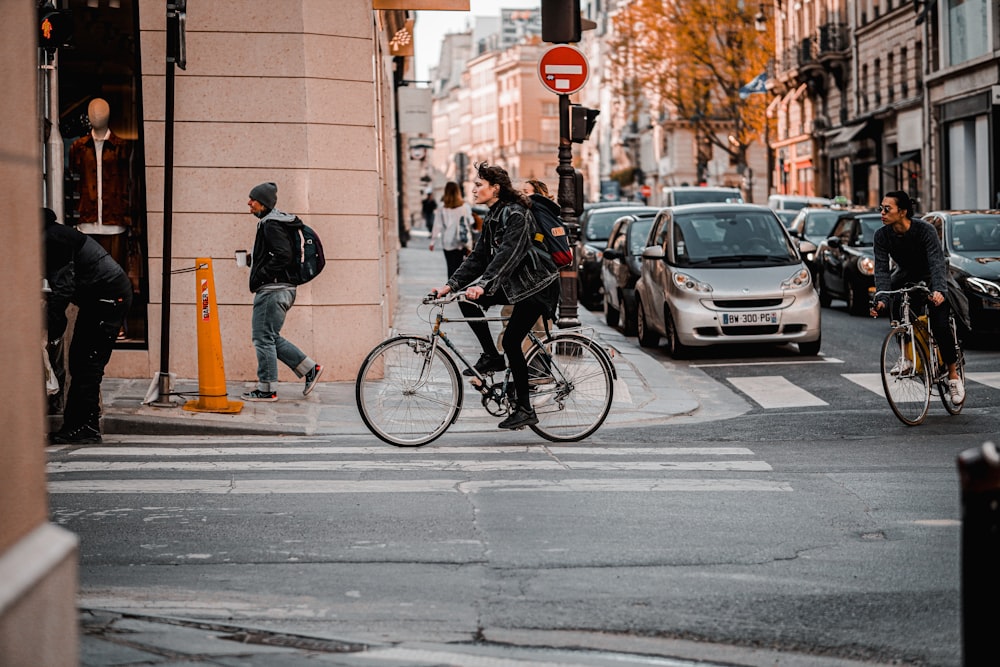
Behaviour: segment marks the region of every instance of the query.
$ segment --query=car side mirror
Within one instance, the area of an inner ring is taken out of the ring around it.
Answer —
[[[642,254],[642,259],[663,259],[664,255],[663,248],[660,246],[650,246],[643,249]]]
[[[835,236],[827,238],[827,245],[831,248],[841,248],[843,244],[842,243],[842,238]]]
[[[608,248],[603,251],[603,258],[609,260],[621,259],[620,255],[614,248]]]

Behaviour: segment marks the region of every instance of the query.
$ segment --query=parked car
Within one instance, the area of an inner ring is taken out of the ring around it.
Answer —
[[[816,251],[820,243],[830,236],[835,225],[840,216],[845,214],[846,210],[820,207],[805,207],[797,211],[794,219],[789,227],[790,234],[798,240],[799,250],[805,263],[812,273],[814,284],[817,280]]]
[[[793,195],[773,194],[768,197],[768,207],[776,211],[788,210],[795,211],[808,207],[829,207],[835,204],[834,200],[828,198],[797,195]]]
[[[809,274],[784,227],[768,207],[743,204],[701,204],[667,208],[658,213],[642,255],[641,276],[637,284],[637,329],[640,345],[650,347],[657,345],[661,336],[666,338],[669,353],[681,358],[695,346],[747,343],[797,343],[800,354],[817,355],[821,347],[820,305]]]
[[[635,335],[636,329],[635,286],[640,274],[641,256],[649,232],[655,217],[654,212],[640,213],[630,213],[619,218],[614,224],[604,251],[601,263],[601,276],[605,317],[607,324],[611,326],[621,325],[623,332],[630,336]]]
[[[874,272],[875,268],[873,242],[875,231],[883,225],[879,213],[855,212],[842,215],[837,221],[829,237],[820,243],[816,252],[817,279],[820,302],[823,307],[829,307],[834,298],[844,299],[852,315],[868,314],[871,298],[874,293]]]
[[[738,203],[743,203],[742,195],[739,189],[730,187],[684,186],[670,186],[662,188],[661,202],[662,206],[673,206],[686,204],[719,202]]]
[[[614,222],[623,215],[634,213],[654,213],[660,209],[655,207],[639,206],[620,206],[595,207],[585,210],[579,220],[580,232],[575,251],[575,255],[578,265],[578,301],[588,309],[595,310],[602,308],[601,279],[601,259]]]
[[[788,209],[784,209],[780,210],[774,210],[775,214],[785,227],[789,229],[796,216],[797,211]]]
[[[921,217],[935,225],[943,236],[943,249],[949,263],[950,271],[968,297],[972,335],[978,338],[995,337],[1000,331],[1000,210],[982,210],[978,211],[935,211]]]

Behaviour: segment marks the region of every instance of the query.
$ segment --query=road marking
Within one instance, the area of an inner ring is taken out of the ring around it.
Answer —
[[[1000,372],[974,372],[966,374],[967,379],[970,379],[976,382],[993,388],[1000,389]]]
[[[842,374],[842,377],[864,388],[881,397],[885,397],[883,386],[881,373],[856,373],[852,374]]]
[[[795,385],[782,376],[761,376],[757,377],[727,377],[729,382],[765,409],[816,406],[828,405],[828,403],[805,390]]]
[[[744,447],[673,447],[651,448],[624,448],[537,445],[531,446],[453,447],[434,445],[429,445],[420,448],[372,447],[190,447],[177,446],[169,447],[85,447],[66,453],[74,457],[95,457],[99,458],[132,457],[165,458],[170,457],[297,456],[350,455],[411,457],[417,455],[489,455],[549,452],[552,456],[573,455],[606,456],[741,456],[753,455],[753,451]]]
[[[423,460],[374,461],[370,460],[345,461],[329,460],[273,461],[228,461],[221,463],[210,461],[119,461],[115,462],[95,461],[52,462],[46,465],[48,474],[96,472],[237,472],[260,471],[272,472],[303,471],[329,472],[384,471],[460,471],[479,472],[524,470],[562,471],[581,470],[604,471],[640,471],[663,470],[706,471],[772,471],[771,466],[763,461],[660,461],[644,462],[520,460],[479,461],[447,460]]]
[[[506,480],[474,481],[453,479],[399,480],[374,480],[366,481],[305,479],[301,480],[163,479],[93,480],[50,481],[48,486],[49,494],[91,493],[114,494],[280,494],[285,495],[308,494],[385,493],[455,493],[470,494],[488,491],[501,492],[561,492],[584,493],[663,492],[792,492],[792,487],[789,483],[750,479],[595,479],[586,478],[555,480]]]
[[[699,368],[725,367],[738,366],[742,367],[747,366],[795,365],[832,363],[837,364],[843,364],[845,361],[835,358],[824,357],[819,359],[797,360],[782,360],[751,362],[736,361],[712,363],[705,363],[699,364],[695,363],[689,364],[690,367]]]

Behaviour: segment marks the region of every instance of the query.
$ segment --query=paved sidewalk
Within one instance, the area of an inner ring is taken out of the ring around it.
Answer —
[[[211,434],[370,435],[357,413],[353,381],[320,382],[308,398],[301,395],[302,382],[280,383],[278,390],[279,401],[275,403],[246,402],[239,414],[194,413],[180,409],[183,399],[177,398],[178,407],[164,408],[141,405],[152,379],[125,379],[106,377],[103,383],[104,432],[155,435]],[[698,399],[678,385],[677,377],[616,330],[606,326],[600,313],[591,313],[581,306],[578,311],[581,324],[593,329],[598,339],[612,351],[618,376],[613,407],[604,427],[661,423],[670,418],[695,412],[699,407]],[[445,263],[442,253],[429,253],[427,234],[416,231],[407,248],[401,249],[399,274],[400,296],[396,316],[396,327],[400,332],[427,333],[429,325],[418,317],[418,304],[425,293],[445,282]],[[487,414],[478,404],[478,394],[468,390],[464,410],[450,432],[497,432],[498,419]],[[458,323],[447,330],[456,344],[473,358],[478,358],[478,346],[468,326]],[[194,398],[198,389],[197,378],[175,380],[174,391]],[[254,383],[228,382],[227,387],[229,398],[236,399]],[[494,331],[499,332],[499,324],[493,323]]]

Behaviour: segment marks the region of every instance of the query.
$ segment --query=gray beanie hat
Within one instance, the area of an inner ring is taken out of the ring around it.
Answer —
[[[249,197],[259,202],[267,208],[272,210],[275,206],[277,201],[277,185],[273,182],[265,182],[254,187],[250,192]]]

